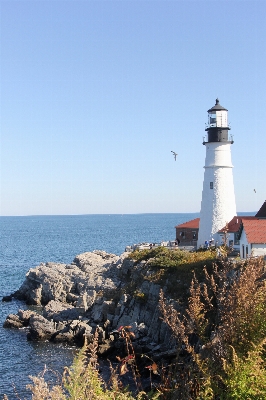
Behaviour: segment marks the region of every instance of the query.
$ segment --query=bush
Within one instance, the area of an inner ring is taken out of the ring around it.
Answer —
[[[221,399],[236,399],[246,400],[253,399],[264,400],[266,397],[266,379],[265,362],[262,357],[262,353],[264,352],[265,338],[264,340],[248,352],[247,356],[243,357],[239,357],[236,353],[234,348],[232,346],[232,354],[230,362],[226,362],[224,367],[226,375],[224,382],[226,387],[226,392],[221,397]]]

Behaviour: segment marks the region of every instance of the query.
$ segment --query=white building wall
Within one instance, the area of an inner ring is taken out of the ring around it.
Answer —
[[[266,244],[252,244],[251,255],[254,256],[266,256]]]
[[[244,259],[251,255],[251,246],[248,242],[245,230],[243,229],[240,240],[240,258]]]
[[[235,236],[234,232],[228,232],[226,236],[227,238],[227,243],[226,241],[227,246],[230,246],[233,242],[233,245],[232,245],[235,250],[239,251],[240,247],[240,244],[235,244]],[[218,244],[219,246],[224,244],[224,239],[225,235],[223,233],[219,233],[218,235],[217,233],[217,238]]]
[[[217,232],[225,226],[236,214],[236,209],[234,189],[232,169],[233,167],[231,160],[231,143],[211,142],[213,143],[206,143],[206,152],[205,167],[201,207],[198,243],[198,247],[204,244],[205,241],[213,238],[219,241]],[[213,189],[211,189],[210,185],[211,181],[213,184]]]
[[[240,240],[240,256],[243,260],[244,259],[251,256],[257,257],[255,256],[266,256],[266,244],[250,243],[252,244],[248,243],[248,242],[246,234],[245,229],[243,229]],[[247,252],[247,248],[248,250],[248,255]]]

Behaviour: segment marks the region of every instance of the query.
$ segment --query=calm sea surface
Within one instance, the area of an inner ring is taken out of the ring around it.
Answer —
[[[13,300],[10,304],[1,301],[2,297],[11,293],[18,289],[22,283],[26,273],[29,269],[47,261],[70,263],[77,254],[98,249],[119,255],[124,251],[126,245],[142,242],[156,242],[175,239],[175,225],[200,216],[196,214],[152,214],[116,215],[46,216],[10,217],[0,217],[0,400],[5,392],[11,400],[19,398],[24,399],[31,399],[31,394],[24,388],[30,381],[28,375],[36,375],[42,372],[45,366],[48,370],[62,372],[64,366],[71,365],[75,349],[66,346],[49,343],[35,343],[26,341],[26,332],[22,330],[11,330],[2,328],[5,319],[8,314],[17,312],[19,308],[26,309],[25,303]],[[52,371],[51,376],[56,375]]]

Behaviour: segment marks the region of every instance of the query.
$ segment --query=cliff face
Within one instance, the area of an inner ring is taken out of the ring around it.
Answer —
[[[106,352],[116,345],[117,331],[120,326],[131,326],[139,345],[151,350],[157,349],[161,351],[168,349],[171,341],[171,334],[168,327],[160,318],[160,312],[158,306],[160,286],[150,278],[154,272],[149,267],[148,262],[142,261],[136,264],[127,257],[128,253],[124,253],[120,257],[101,251],[95,251],[77,255],[71,264],[43,263],[27,272],[25,280],[20,289],[12,295],[28,304],[41,306],[42,314],[31,311],[19,311],[17,315],[9,315],[4,324],[6,328],[28,326],[28,340],[47,340],[82,344],[85,336],[91,338],[96,328],[99,328],[102,347],[99,351]]]

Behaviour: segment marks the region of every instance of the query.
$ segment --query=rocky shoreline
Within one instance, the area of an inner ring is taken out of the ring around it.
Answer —
[[[133,343],[137,354],[152,353],[153,357],[160,356],[170,357],[174,355],[175,342],[167,325],[162,321],[158,305],[161,286],[148,279],[154,272],[149,266],[147,261],[135,262],[128,257],[128,253],[124,253],[119,256],[96,250],[92,252],[84,253],[76,256],[71,264],[64,264],[47,262],[29,270],[24,281],[19,290],[2,300],[7,301],[13,297],[23,301],[28,305],[35,305],[35,310],[19,310],[17,314],[9,314],[4,323],[4,327],[18,329],[27,327],[27,340],[42,341],[48,340],[57,343],[63,342],[80,346],[84,345],[84,340],[91,341],[97,328],[99,340],[99,355],[105,356],[122,352],[124,344],[119,333],[120,326],[130,326],[134,336]]]

